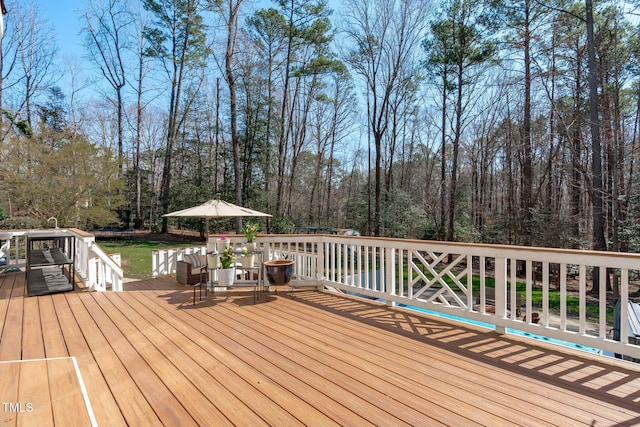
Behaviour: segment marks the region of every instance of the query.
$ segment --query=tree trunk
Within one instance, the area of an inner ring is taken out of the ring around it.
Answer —
[[[161,185],[161,200],[162,214],[169,213],[172,164],[173,150],[178,131],[178,115],[180,110],[182,86],[184,78],[186,56],[189,39],[188,35],[190,30],[190,25],[191,19],[186,20],[185,36],[183,42],[180,60],[174,63],[173,77],[167,133],[167,139],[166,148]],[[163,216],[161,232],[168,233],[168,218]],[[192,4],[189,0],[187,14],[190,18],[192,10]]]
[[[438,229],[438,239],[444,242],[446,235],[446,199],[447,195],[446,186],[446,140],[447,136],[446,131],[446,112],[447,98],[446,81],[447,77],[445,73],[443,80],[441,126],[441,148],[440,171],[440,223]]]
[[[382,154],[381,150],[382,145],[381,143],[383,134],[379,132],[374,132],[375,150],[375,192],[374,215],[373,222],[374,220],[374,236],[380,236],[380,231],[381,195],[381,185],[382,187],[381,179],[382,171],[381,162]]]
[[[139,60],[138,67],[137,104],[136,131],[135,161],[136,183],[136,199],[135,203],[136,209],[134,228],[141,229],[143,225],[144,221],[142,217],[141,199],[142,195],[141,184],[142,186],[142,174],[140,168],[140,162],[141,146],[143,119],[144,108],[142,96],[143,90],[144,57],[140,52],[138,59]]]
[[[293,21],[295,0],[291,0],[290,4],[291,8],[288,24],[288,32],[287,51],[285,65],[285,72],[283,84],[283,96],[281,108],[280,129],[278,137],[278,162],[276,200],[276,213],[278,216],[282,215],[283,206],[286,154],[286,127],[285,118],[287,115],[290,69],[291,60],[293,45]]]
[[[529,0],[525,1],[525,14],[524,49],[524,64],[525,72],[523,132],[523,141],[524,155],[522,169],[523,177],[522,200],[521,204],[523,212],[523,242],[526,246],[531,244],[532,224],[532,211],[533,207],[532,198],[532,187],[533,183],[532,170],[531,124],[531,70],[530,47],[531,36],[529,27],[530,21],[530,7]]]
[[[234,178],[235,190],[235,203],[242,207],[242,180],[240,158],[240,144],[237,125],[237,102],[235,77],[232,65],[236,39],[238,13],[242,0],[238,0],[235,4],[232,0],[229,0],[229,13],[227,25],[227,39],[225,57],[225,66],[226,78],[229,89],[231,140],[232,145]],[[239,233],[242,226],[242,221],[241,217],[236,217],[236,232]]]
[[[576,75],[574,93],[573,118],[574,125],[572,135],[568,135],[570,142],[571,163],[572,167],[571,174],[571,191],[570,195],[571,201],[571,212],[572,216],[570,222],[573,236],[578,236],[580,235],[581,203],[582,184],[581,177],[582,127],[582,119],[581,108],[582,100],[581,96],[582,66],[581,56],[577,56],[576,61]],[[579,247],[578,239],[575,239],[574,248]],[[579,55],[580,50],[576,45],[576,53]]]
[[[596,65],[596,58],[594,32],[593,0],[585,0],[586,6],[587,43],[588,53],[589,83],[590,126],[592,141],[592,202],[593,222],[592,247],[594,250],[607,251],[604,231],[602,165],[598,102],[598,71]],[[594,294],[599,294],[599,269],[594,267],[593,274],[593,286],[591,292]]]
[[[463,64],[459,63],[457,73],[457,88],[455,113],[456,115],[456,123],[454,131],[454,138],[452,146],[452,163],[450,187],[449,198],[449,220],[446,241],[455,241],[455,215],[457,207],[457,178],[458,166],[459,148],[462,131],[462,118],[463,110],[462,102],[464,81]]]

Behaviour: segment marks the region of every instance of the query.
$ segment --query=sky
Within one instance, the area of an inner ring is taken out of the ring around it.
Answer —
[[[40,18],[46,21],[49,26],[53,27],[56,45],[58,50],[55,60],[58,65],[58,69],[62,71],[62,79],[57,84],[63,88],[70,83],[66,81],[69,76],[63,71],[68,69],[68,63],[80,65],[79,74],[89,73],[93,66],[84,60],[85,51],[80,34],[83,24],[82,12],[86,9],[88,0],[4,0],[11,14],[11,3],[27,1],[33,2],[37,7]],[[273,6],[270,0],[246,0],[246,7],[256,7],[263,3],[263,7]],[[340,6],[339,0],[328,0],[328,7],[334,10],[333,19],[338,17],[337,11]]]
[[[86,0],[31,0],[37,5],[42,17],[46,19],[54,28],[57,36],[57,42],[59,50],[59,56],[62,58],[67,55],[73,55],[80,57],[83,49],[79,33],[81,29],[81,12],[86,8]],[[339,1],[334,0],[330,0],[328,4],[330,8],[334,9],[334,18],[336,17]],[[12,0],[15,1],[28,1],[26,0]]]
[[[46,19],[50,25],[54,27],[59,54],[59,60],[67,56],[72,55],[79,58],[82,54],[83,49],[79,34],[81,27],[80,12],[85,6],[85,0],[32,0],[37,6],[42,18]]]

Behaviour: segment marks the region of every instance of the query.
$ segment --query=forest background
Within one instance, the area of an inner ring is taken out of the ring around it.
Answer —
[[[76,19],[82,19],[85,68],[72,60],[59,67],[57,41],[49,24],[30,1],[8,0],[0,57],[1,197],[3,228],[37,227],[56,216],[60,226],[145,228],[164,232],[173,225],[162,214],[201,203],[217,196],[273,215],[262,231],[291,232],[295,226],[353,228],[366,235],[625,251],[640,251],[640,184],[637,171],[640,110],[640,44],[635,3],[515,0],[503,1],[345,0],[331,8],[319,0],[88,0]],[[181,227],[201,228],[201,221],[182,220]],[[239,228],[239,223],[222,223],[222,227]]]

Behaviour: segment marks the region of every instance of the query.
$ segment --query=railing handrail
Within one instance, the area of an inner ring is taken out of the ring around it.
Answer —
[[[96,290],[106,290],[110,284],[112,291],[123,291],[123,279],[124,273],[121,266],[96,243],[94,242],[90,247],[91,251],[94,255],[91,268],[90,267],[89,283],[94,286]]]
[[[182,260],[184,255],[193,253],[206,254],[206,246],[202,245],[191,247],[181,247],[158,250],[152,250],[152,277],[155,278],[161,276],[171,275],[176,273],[177,261]]]

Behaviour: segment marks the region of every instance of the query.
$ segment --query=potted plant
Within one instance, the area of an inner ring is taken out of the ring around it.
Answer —
[[[254,242],[260,228],[260,224],[256,223],[247,222],[243,230],[247,240],[249,251],[255,250],[255,242]]]
[[[218,284],[221,286],[232,286],[234,281],[235,275],[235,263],[236,255],[234,249],[230,246],[226,246],[223,250],[220,255],[220,266],[221,268],[218,272]]]

